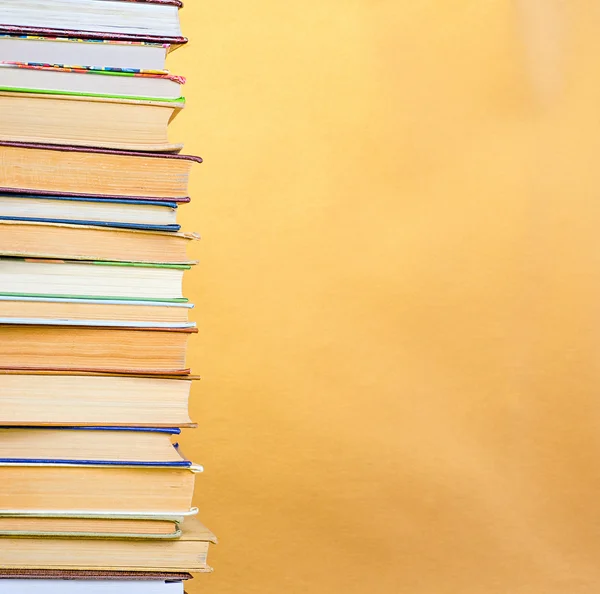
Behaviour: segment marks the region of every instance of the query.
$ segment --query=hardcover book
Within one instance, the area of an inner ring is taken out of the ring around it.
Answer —
[[[167,132],[168,124],[184,106],[184,99],[168,101],[112,97],[97,97],[78,94],[70,95],[0,91],[0,141],[31,143],[52,143],[60,145],[139,151],[179,152],[183,145],[169,143]]]
[[[181,34],[178,11],[182,4],[179,0],[56,0],[41,3],[35,0],[3,0],[0,16],[0,31],[4,33],[76,37],[100,39],[126,40],[183,44],[188,41]]]
[[[200,157],[184,155],[131,152],[57,145],[53,144],[37,144],[0,141],[0,163],[3,173],[0,183],[0,193],[73,196],[82,197],[148,200],[172,202],[189,202],[188,182],[192,164],[203,162]]]
[[[173,101],[181,99],[181,86],[186,82],[183,77],[170,74],[163,70],[147,70],[128,68],[81,66],[32,62],[2,61],[0,65],[0,91],[65,95],[146,100]]]
[[[108,321],[157,323],[172,327],[181,327],[189,325],[188,314],[193,305],[182,301],[165,301],[121,299],[40,296],[24,294],[20,295],[0,295],[0,319],[35,319],[39,320],[90,321]],[[3,266],[4,260],[0,259],[0,280],[4,276]],[[140,266],[132,268],[137,271]],[[33,282],[31,287],[35,289]]]
[[[98,301],[110,302],[117,301],[119,305],[125,306],[124,301],[177,302],[185,302],[182,292],[183,273],[189,269],[190,265],[120,262],[97,262],[8,258],[0,257],[0,297],[9,297],[50,299],[94,299]],[[152,311],[147,309],[140,320],[160,320],[152,315]],[[70,319],[101,319],[98,315],[86,318],[79,315]],[[109,313],[117,307],[102,310]],[[61,311],[67,310],[64,305]],[[53,306],[56,312],[58,306]]]
[[[192,463],[180,454],[177,443],[172,441],[173,437],[180,434],[180,428],[156,428],[89,426],[65,427],[0,427],[0,466],[13,465],[35,466],[42,465],[65,466],[113,466],[142,467],[169,467],[192,468]]]
[[[101,539],[35,538],[5,537],[1,540],[0,555],[0,565],[4,571],[14,569],[21,571],[29,569],[36,570],[99,570],[141,572],[149,571],[182,572],[210,572],[211,568],[207,564],[207,554],[210,543],[216,543],[216,537],[195,518],[189,518],[184,523],[181,538],[172,540],[132,539],[115,540]]]
[[[200,239],[197,234],[160,232],[134,229],[108,228],[60,223],[44,223],[28,221],[0,220],[0,255],[7,256],[33,258],[123,262],[188,265],[192,263],[187,257],[186,250],[190,240]]]
[[[121,513],[131,515],[181,516],[190,511],[194,486],[194,472],[187,468],[111,466],[61,465],[44,464],[0,465],[0,480],[6,481],[7,488],[0,493],[0,508],[6,513],[17,513],[21,512],[43,514],[61,513],[71,516],[81,514],[103,514],[108,517]]]
[[[145,514],[87,513],[17,512],[4,513],[0,511],[0,538],[9,536],[18,537],[102,538],[121,539],[161,539],[165,540],[179,538],[182,533],[183,515],[166,516]]]
[[[120,199],[84,198],[65,196],[34,196],[14,194],[0,194],[0,220],[24,221],[50,223],[60,223],[72,225],[99,226],[132,229],[174,232],[180,231],[180,225],[176,223],[177,206],[176,202],[164,202]]]
[[[0,325],[0,369],[43,370],[48,368],[66,371],[84,371],[133,374],[176,375],[186,375],[190,372],[185,367],[187,341],[190,334],[197,332],[197,328],[103,328],[68,326],[5,325]]]
[[[23,371],[7,369],[0,371],[0,408],[3,412],[2,421],[4,425],[64,426],[79,425],[139,426],[152,427],[195,427],[189,415],[188,406],[192,381],[200,378],[191,375],[169,376],[115,375],[51,370]]]
[[[130,68],[152,70],[164,70],[167,53],[180,46],[163,43],[153,43],[134,41],[119,41],[104,39],[87,39],[49,35],[41,36],[22,34],[0,34],[0,55],[5,61],[56,64],[65,64],[72,61],[75,55],[79,64],[88,65],[103,65],[115,68]]]

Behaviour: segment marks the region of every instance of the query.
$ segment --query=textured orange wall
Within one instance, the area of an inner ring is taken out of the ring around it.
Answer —
[[[189,593],[501,594],[589,592],[600,588],[600,399],[599,395],[600,211],[600,9],[594,0],[254,0],[250,2],[188,0],[181,19],[191,44],[170,57],[170,70],[188,75],[188,107],[173,125],[172,138],[186,141],[186,151],[205,156],[193,179],[193,204],[185,208],[186,227],[202,231],[203,241],[193,249],[201,264],[185,285],[201,330],[192,347],[191,362],[204,379],[195,389],[192,410],[201,427],[183,438],[187,453],[207,468],[196,486],[203,519],[222,539],[209,555],[216,573],[197,577]]]

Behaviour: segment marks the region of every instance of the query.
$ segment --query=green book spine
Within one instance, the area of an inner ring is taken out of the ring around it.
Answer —
[[[84,93],[71,91],[49,90],[45,90],[11,87],[4,87],[0,86],[0,92],[9,92],[33,94],[72,96],[113,99],[121,99],[139,101],[145,101],[161,103],[185,104],[185,97],[180,97],[175,99],[138,96],[118,95],[91,93]]]
[[[95,265],[112,266],[140,267],[153,268],[159,268],[178,269],[187,270],[191,269],[191,265],[185,264],[176,264],[154,263],[123,262],[109,261],[94,261],[90,263]]]

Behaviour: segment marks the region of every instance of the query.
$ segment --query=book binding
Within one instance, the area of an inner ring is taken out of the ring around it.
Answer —
[[[161,44],[176,45],[183,45],[187,43],[188,39],[182,36],[164,36],[126,33],[95,32],[89,31],[79,31],[71,29],[65,29],[22,26],[17,26],[2,24],[0,26],[0,33],[4,33],[12,35],[20,35],[46,37],[59,36],[59,37],[76,38],[95,40],[124,41],[132,41]]]

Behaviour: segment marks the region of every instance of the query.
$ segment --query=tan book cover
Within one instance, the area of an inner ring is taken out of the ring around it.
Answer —
[[[195,518],[190,518],[184,522],[182,536],[176,540],[114,540],[58,538],[2,538],[0,542],[0,566],[4,569],[24,569],[130,571],[147,571],[210,572],[211,568],[207,564],[208,544],[217,542],[216,536]]]
[[[0,407],[3,425],[53,426],[94,425],[107,426],[194,427],[188,411],[188,403],[192,381],[199,380],[199,376],[153,376],[92,373],[46,370],[34,370],[27,372],[12,369],[0,370]]]
[[[184,106],[184,101],[151,101],[133,98],[129,99],[117,98],[0,91],[0,140],[30,143],[50,143],[62,145],[82,146],[135,151],[178,152],[183,145],[169,143],[167,132],[168,124]]]

